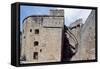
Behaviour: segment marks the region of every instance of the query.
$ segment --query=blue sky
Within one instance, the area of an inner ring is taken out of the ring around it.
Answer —
[[[22,23],[23,19],[27,17],[27,16],[34,15],[41,15],[46,14],[46,16],[49,12],[50,8],[49,7],[45,7],[33,6],[26,6],[22,5],[24,6],[20,6],[20,31],[22,31]]]
[[[43,14],[48,15],[49,13],[50,8],[51,9],[55,9],[53,8],[58,9],[64,9],[65,23],[65,25],[68,25],[66,26],[71,25],[69,24],[73,22],[77,19],[82,18],[83,20],[83,24],[85,22],[87,18],[91,11],[92,10],[84,9],[80,9],[66,8],[61,8],[51,7],[47,7],[33,6],[29,6],[21,5],[20,8],[20,31],[22,31],[22,23],[23,19],[27,17],[27,16],[34,15],[45,15]]]

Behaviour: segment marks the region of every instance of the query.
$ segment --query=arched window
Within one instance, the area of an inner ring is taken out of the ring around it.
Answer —
[[[39,42],[38,44],[38,41],[35,41],[34,44],[34,46],[38,46]]]

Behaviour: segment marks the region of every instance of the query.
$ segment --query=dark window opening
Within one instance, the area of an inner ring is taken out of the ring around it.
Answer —
[[[26,38],[24,35],[24,40]]]
[[[35,29],[35,34],[39,34],[39,29]]]
[[[77,27],[80,27],[80,25],[77,25]]]
[[[39,42],[38,44],[38,41],[35,41],[34,44],[34,46],[38,46]]]
[[[30,32],[32,32],[32,29],[30,29]]]
[[[38,52],[34,52],[33,55],[33,59],[38,59]]]
[[[40,52],[42,52],[42,49],[40,49]]]
[[[26,61],[26,59],[25,55],[21,57],[21,61]]]

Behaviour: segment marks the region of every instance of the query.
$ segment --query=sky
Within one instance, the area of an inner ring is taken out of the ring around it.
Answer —
[[[52,7],[48,7],[34,6],[29,6],[21,5],[20,8],[20,31],[22,31],[22,25],[23,19],[27,17],[27,16],[34,15],[49,15],[49,10],[52,9],[64,9],[65,25],[68,26],[73,22],[78,19],[81,18],[83,19],[83,22],[84,24],[87,18],[91,12],[93,10],[89,9],[83,9],[69,8],[62,8]]]

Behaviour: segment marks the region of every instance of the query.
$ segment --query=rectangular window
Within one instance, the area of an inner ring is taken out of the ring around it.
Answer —
[[[38,59],[38,52],[34,52],[33,55],[33,59]]]
[[[39,29],[35,29],[35,34],[39,34]]]

